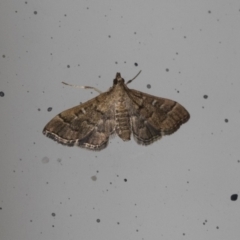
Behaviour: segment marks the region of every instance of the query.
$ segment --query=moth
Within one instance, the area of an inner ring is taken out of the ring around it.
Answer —
[[[44,127],[43,132],[46,136],[64,145],[71,146],[77,146],[92,150],[102,150],[107,146],[111,135],[116,134],[124,141],[129,141],[132,135],[138,144],[144,145],[148,145],[159,139],[164,135],[169,135],[175,132],[184,123],[188,121],[190,115],[184,107],[175,101],[169,99],[158,97],[132,89],[128,89],[127,85],[135,79],[139,74],[126,83],[120,73],[116,73],[116,77],[113,81],[113,85],[108,91],[101,93],[96,97],[84,103],[64,111],[60,113],[56,116]],[[83,88],[91,88],[100,91],[92,87],[80,87]]]

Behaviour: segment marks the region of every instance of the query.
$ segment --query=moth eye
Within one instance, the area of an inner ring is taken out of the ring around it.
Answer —
[[[118,82],[119,81],[115,78],[113,81],[113,83],[115,86]]]

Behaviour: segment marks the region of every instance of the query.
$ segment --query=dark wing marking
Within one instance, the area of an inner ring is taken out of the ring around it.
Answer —
[[[113,107],[106,105],[108,94],[109,93],[105,92],[83,104],[74,107],[64,111],[60,113],[56,116],[45,126],[43,130],[43,134],[64,145],[72,146],[76,145],[82,147],[93,150],[100,150],[106,147],[108,143],[109,136],[114,133],[115,129],[114,111]]]
[[[185,108],[175,101],[163,98],[157,97],[144,93],[135,90],[129,89],[128,94],[133,103],[131,115],[131,122],[133,134],[136,141],[140,144],[147,145],[159,139],[164,135],[168,135],[174,133],[183,123],[187,122],[190,117],[189,113]]]

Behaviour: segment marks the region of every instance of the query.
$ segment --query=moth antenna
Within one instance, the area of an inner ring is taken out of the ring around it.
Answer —
[[[141,72],[141,69],[136,76],[132,79],[127,81],[126,85],[130,83],[135,79],[136,79]]]
[[[102,93],[103,92],[94,87],[88,86],[82,86],[74,85],[63,82],[62,83],[64,84],[72,87],[84,89],[92,89],[98,92],[98,93]]]

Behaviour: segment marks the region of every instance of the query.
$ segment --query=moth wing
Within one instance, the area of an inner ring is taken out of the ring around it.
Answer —
[[[135,140],[140,144],[144,145],[148,145],[155,141],[159,139],[164,135],[169,135],[173,133],[178,130],[183,123],[187,122],[190,116],[187,110],[181,105],[175,101],[168,99],[157,97],[144,93],[132,89],[128,89],[130,90],[128,94],[133,104],[132,108],[131,119],[132,130]]]
[[[106,147],[108,143],[109,136],[114,133],[115,129],[114,111],[113,106],[108,106],[108,93],[106,92],[82,104],[69,109],[64,111],[60,113],[56,116],[44,127],[43,132],[46,136],[64,145],[73,146],[75,145],[92,150],[100,150]]]

